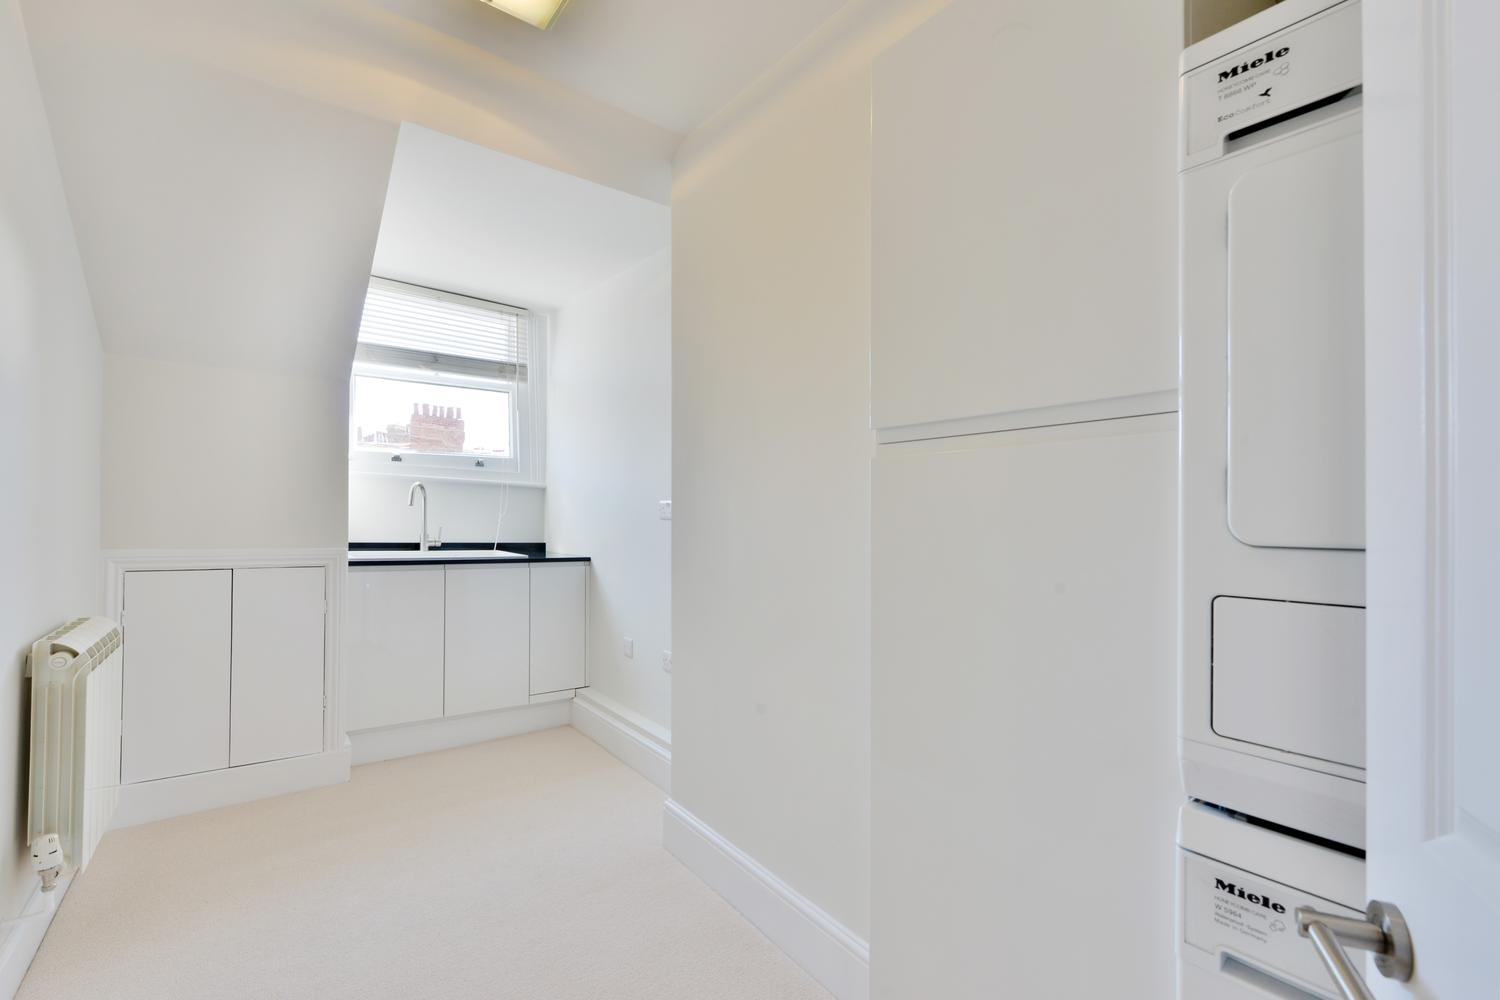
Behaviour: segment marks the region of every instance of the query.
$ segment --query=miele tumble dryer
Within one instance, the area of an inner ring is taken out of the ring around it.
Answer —
[[[1181,727],[1183,776],[1189,797],[1352,847],[1364,845],[1364,490],[1361,61],[1359,0],[1289,0],[1187,50],[1182,83],[1181,521],[1182,561]]]

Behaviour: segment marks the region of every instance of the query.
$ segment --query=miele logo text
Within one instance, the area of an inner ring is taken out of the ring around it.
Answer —
[[[1255,59],[1219,72],[1218,79],[1222,84],[1252,70],[1263,66],[1278,59],[1284,58],[1290,51],[1290,47],[1285,47],[1268,52],[1264,55]]]
[[[1286,910],[1283,904],[1273,902],[1267,897],[1252,893],[1248,893],[1242,888],[1216,877],[1215,882],[1215,889],[1245,900],[1253,905],[1258,905],[1279,914],[1285,914]]]

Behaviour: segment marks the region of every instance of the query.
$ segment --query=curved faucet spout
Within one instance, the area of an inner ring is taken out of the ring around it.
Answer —
[[[408,496],[408,507],[415,506],[416,495],[420,492],[422,500],[422,517],[419,538],[419,551],[429,551],[429,539],[427,527],[428,516],[428,496],[426,486],[418,480],[411,485]]]

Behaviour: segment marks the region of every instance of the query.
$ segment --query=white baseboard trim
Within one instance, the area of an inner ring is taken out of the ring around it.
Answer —
[[[568,725],[571,711],[570,700],[561,700],[484,713],[446,718],[350,733],[354,764],[359,765],[459,747]]]
[[[572,702],[571,725],[666,792],[670,793],[671,769],[671,748],[670,743],[587,692],[581,690]]]
[[[26,973],[35,956],[65,894],[73,879],[72,875],[60,880],[52,893],[42,893],[39,880],[20,913],[31,914],[12,927],[0,939],[0,999],[13,1000]]]
[[[783,951],[840,1000],[869,1000],[869,944],[670,798],[664,806],[664,847],[724,898]]]
[[[178,816],[341,783],[349,781],[351,756],[348,747],[340,750],[121,786],[119,802],[110,829],[118,829]]]

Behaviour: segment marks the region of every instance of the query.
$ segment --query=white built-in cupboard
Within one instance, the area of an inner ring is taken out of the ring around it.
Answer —
[[[124,635],[121,782],[127,785],[320,753],[325,747],[328,566],[318,565],[125,570],[119,577],[119,606]]]
[[[348,729],[358,731],[517,707],[566,694],[587,684],[586,615],[587,562],[519,562],[439,565],[350,566],[347,603]]]
[[[1173,834],[1180,797],[1175,754],[1176,66],[1183,22],[1179,0],[996,3],[956,0],[875,59],[872,95],[872,413],[878,444],[872,470],[871,921],[881,942],[871,984],[873,998],[1109,995],[1127,983],[1132,997],[1173,995]],[[1037,928],[1075,926],[1109,927],[1080,950],[1077,936],[1037,934]]]

